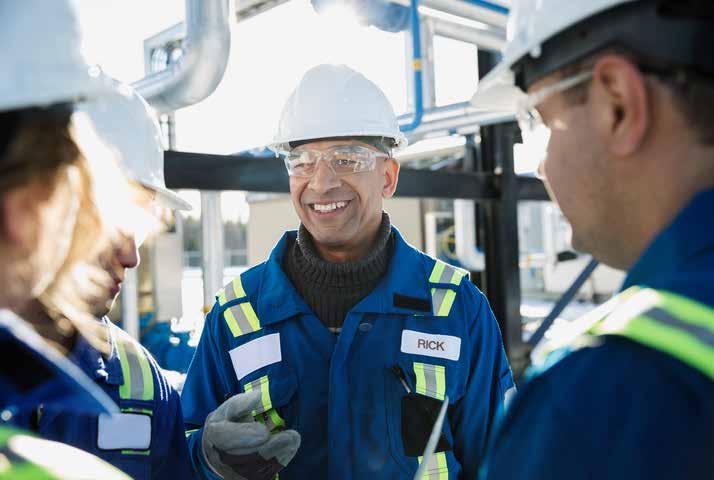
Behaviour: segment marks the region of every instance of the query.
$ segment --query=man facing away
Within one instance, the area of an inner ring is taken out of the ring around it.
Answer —
[[[483,479],[698,479],[711,478],[714,471],[714,190],[714,46],[714,4],[709,1],[602,0],[583,2],[566,0],[520,1],[513,2],[510,38],[502,63],[483,80],[473,102],[481,108],[497,100],[517,101],[520,124],[526,141],[532,131],[551,132],[546,158],[540,169],[552,196],[573,226],[573,245],[609,265],[629,272],[619,295],[578,322],[574,337],[541,350],[541,374],[534,377],[513,401],[493,441]]]
[[[299,231],[286,232],[266,261],[242,274],[219,292],[188,373],[182,397],[193,465],[200,478],[271,479],[280,471],[280,479],[328,478],[343,479],[411,478],[416,470],[442,400],[449,397],[449,414],[433,461],[426,467],[430,479],[474,478],[496,412],[514,386],[497,324],[483,294],[474,287],[465,272],[424,255],[406,243],[383,209],[383,200],[394,195],[400,167],[391,152],[405,143],[391,105],[376,85],[346,66],[322,65],[309,70],[285,106],[273,148],[285,157],[293,205],[301,221]]]

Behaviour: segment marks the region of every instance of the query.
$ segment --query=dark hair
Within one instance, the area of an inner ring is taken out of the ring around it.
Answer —
[[[641,70],[644,74],[653,76],[671,92],[679,109],[692,128],[697,134],[699,140],[703,145],[714,146],[714,78],[702,75],[696,72],[682,68],[659,66],[654,59],[632,53],[625,48],[617,47],[611,47],[559,70],[559,77],[565,78],[590,69],[604,54],[618,54],[626,57]],[[589,82],[577,86],[565,92],[564,97],[572,104],[580,104],[586,102]]]

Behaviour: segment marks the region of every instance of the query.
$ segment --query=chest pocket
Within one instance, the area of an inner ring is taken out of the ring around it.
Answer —
[[[437,359],[430,359],[427,363],[422,356],[403,355],[397,363],[385,372],[385,389],[389,440],[394,458],[409,478],[415,473],[422,459],[422,455],[442,403],[448,395],[450,408],[459,401],[465,390],[464,372],[458,363]],[[427,469],[426,478],[444,480],[458,477],[460,466],[453,454],[453,435],[448,421],[444,425],[431,465]]]

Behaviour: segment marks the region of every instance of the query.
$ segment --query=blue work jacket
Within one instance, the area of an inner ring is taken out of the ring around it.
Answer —
[[[714,382],[700,371],[665,353],[620,336],[604,336],[588,347],[559,352],[524,385],[516,396],[494,438],[486,467],[481,471],[483,479],[574,480],[600,478],[628,480],[638,478],[669,480],[673,478],[710,479],[714,470]],[[714,309],[714,189],[698,194],[656,238],[628,273],[623,289],[637,286],[671,292]],[[714,333],[714,323],[707,328]]]
[[[120,411],[112,416],[80,413],[60,405],[36,404],[35,409],[27,419],[27,426],[44,438],[65,443],[93,454],[118,468],[137,480],[147,479],[193,479],[185,437],[179,394],[170,386],[160,368],[146,349],[107,319],[102,319],[107,327],[109,353],[105,356],[80,336],[70,357],[81,370],[119,406]]]
[[[190,435],[189,446],[194,467],[201,478],[214,478],[201,451],[201,426],[208,415],[230,396],[259,388],[262,392],[262,420],[271,427],[296,429],[302,436],[302,444],[294,459],[280,474],[281,480],[313,478],[356,479],[412,479],[422,453],[405,452],[405,434],[424,414],[420,402],[439,402],[448,395],[450,408],[443,432],[446,447],[442,445],[429,468],[430,479],[474,478],[483,455],[490,429],[504,398],[514,385],[496,321],[483,294],[469,281],[465,274],[412,248],[394,228],[395,244],[388,271],[376,288],[347,314],[339,337],[329,332],[298,294],[281,268],[287,245],[295,240],[296,232],[287,232],[265,262],[247,271],[220,291],[209,315],[181,397],[188,429],[198,429]],[[417,446],[431,432],[407,433]],[[404,408],[408,389],[417,401]]]
[[[94,414],[106,414],[118,412],[118,408],[114,401],[99,388],[72,362],[58,353],[23,320],[10,311],[0,309],[0,424],[5,424],[19,426],[20,419],[33,410],[40,403],[69,408],[79,412]]]

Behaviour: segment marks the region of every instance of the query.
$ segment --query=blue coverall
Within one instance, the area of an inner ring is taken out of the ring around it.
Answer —
[[[492,442],[486,468],[482,470],[482,478],[490,480],[518,479],[545,480],[613,479],[710,479],[714,473],[714,381],[700,371],[665,353],[620,336],[603,336],[594,345],[563,353],[527,382],[514,399]],[[667,228],[660,233],[628,273],[623,289],[640,286],[672,292],[714,309],[714,189],[698,194]],[[705,328],[699,332],[711,342],[714,337],[714,323],[709,315],[708,335]]]
[[[29,427],[44,438],[65,443],[93,454],[118,468],[137,480],[147,479],[167,479],[176,480],[193,478],[185,437],[179,394],[170,386],[160,368],[145,348],[107,320],[102,319],[107,327],[110,353],[106,357],[80,336],[70,358],[118,405],[121,411],[112,422],[101,420],[94,414],[86,415],[70,410],[63,406],[42,405],[36,408],[28,420]],[[124,385],[135,387],[131,393]],[[126,363],[122,367],[122,354]]]
[[[0,309],[0,394],[0,423],[19,427],[18,421],[42,403],[60,408],[65,407],[79,412],[98,415],[118,412],[118,406],[100,389],[72,362],[58,353],[25,322],[9,311]]]
[[[286,232],[267,261],[247,271],[223,289],[209,315],[196,354],[189,369],[182,397],[187,429],[199,429],[190,435],[189,446],[192,461],[201,478],[213,478],[201,450],[201,427],[208,414],[233,395],[256,389],[263,391],[264,419],[270,427],[282,424],[301,433],[302,444],[295,458],[280,474],[281,480],[313,478],[356,479],[412,479],[422,452],[406,454],[402,427],[412,425],[422,410],[403,410],[403,400],[410,389],[420,401],[428,397],[438,401],[448,394],[450,406],[444,432],[449,447],[444,446],[430,467],[430,479],[475,478],[495,415],[514,384],[497,323],[483,294],[459,271],[416,250],[394,228],[395,244],[388,272],[376,288],[347,314],[340,336],[330,333],[298,294],[281,268],[289,239],[295,241],[296,232]]]

